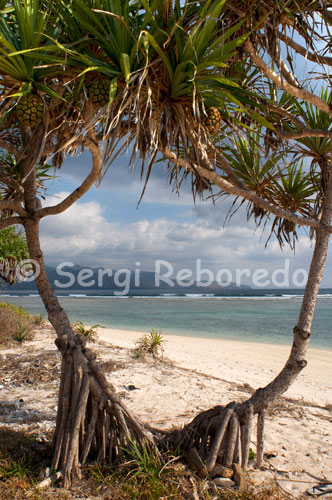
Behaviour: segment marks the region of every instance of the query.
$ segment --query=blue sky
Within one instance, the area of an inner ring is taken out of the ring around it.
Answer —
[[[287,246],[282,252],[274,237],[265,249],[265,244],[268,234],[255,229],[254,223],[247,223],[244,210],[239,210],[228,224],[223,225],[231,200],[219,200],[214,204],[209,200],[193,202],[189,185],[184,185],[179,196],[169,186],[164,165],[160,163],[155,164],[144,198],[137,210],[137,205],[143,186],[138,168],[132,172],[128,171],[128,158],[125,153],[110,167],[99,189],[95,187],[71,208],[61,215],[49,217],[42,222],[41,234],[46,263],[53,264],[68,261],[83,265],[116,269],[122,268],[154,271],[156,259],[169,262],[175,273],[182,268],[196,269],[196,260],[201,259],[201,267],[207,268],[216,274],[219,269],[229,269],[235,282],[236,269],[249,269],[249,275],[241,278],[241,283],[252,285],[252,273],[259,269],[266,269],[270,276],[274,271],[285,268],[287,258],[290,267],[289,284],[292,288],[294,272],[299,269],[308,269],[312,251],[308,236],[302,230],[295,255]],[[57,171],[57,178],[51,182],[47,204],[54,204],[75,188],[88,172],[90,165],[90,155],[86,153],[77,158],[66,160],[62,168]],[[332,287],[332,259],[330,254],[322,286]]]

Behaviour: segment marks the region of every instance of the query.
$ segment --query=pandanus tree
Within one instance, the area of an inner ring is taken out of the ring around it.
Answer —
[[[53,468],[62,470],[67,486],[73,474],[79,475],[81,466],[90,456],[102,463],[113,463],[121,460],[123,446],[130,440],[142,445],[172,446],[181,443],[185,449],[194,447],[212,470],[218,457],[227,465],[237,461],[246,467],[253,414],[258,414],[262,424],[264,408],[288,388],[306,364],[305,358],[317,294],[323,271],[331,228],[332,206],[332,177],[329,173],[332,109],[329,103],[328,72],[322,72],[332,61],[323,53],[329,42],[317,28],[318,21],[328,28],[331,18],[327,2],[301,1],[284,3],[274,0],[269,2],[225,1],[190,2],[150,0],[73,0],[67,1],[16,0],[1,2],[0,39],[1,104],[0,148],[11,156],[14,165],[10,172],[0,163],[0,179],[2,192],[0,230],[15,224],[24,226],[32,265],[38,267],[36,283],[57,336],[56,344],[63,357],[54,443]],[[43,218],[63,212],[84,195],[95,182],[102,180],[114,158],[129,145],[132,150],[131,165],[139,158],[147,183],[156,158],[163,157],[168,166],[171,181],[179,188],[184,179],[191,178],[194,195],[211,190],[213,197],[231,195],[247,206],[248,217],[266,225],[282,244],[295,244],[299,228],[308,227],[316,245],[290,356],[281,372],[267,387],[258,389],[246,402],[211,409],[199,415],[183,429],[172,433],[157,431],[128,411],[97,363],[95,353],[88,349],[80,335],[75,335],[46,275],[39,235],[39,224]],[[42,207],[38,174],[50,160],[55,168],[60,168],[64,158],[86,149],[91,152],[92,164],[90,173],[74,191],[55,206]],[[320,66],[321,97],[292,73],[295,55],[308,58]],[[288,64],[281,57],[285,51]]]

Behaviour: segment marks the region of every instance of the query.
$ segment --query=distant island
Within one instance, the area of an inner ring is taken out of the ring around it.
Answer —
[[[65,268],[59,273],[56,267],[52,266],[46,266],[47,273],[52,284],[57,293],[66,295],[75,292],[80,294],[93,295],[161,295],[165,294],[176,295],[198,294],[207,295],[222,295],[247,294],[253,289],[247,285],[243,285],[237,286],[234,282],[229,283],[219,284],[215,281],[210,284],[203,280],[199,283],[183,279],[181,285],[174,279],[164,279],[163,276],[158,277],[155,272],[145,271],[139,271],[139,275],[136,271],[113,270],[111,277],[104,268],[94,268],[86,266],[74,265],[75,266]],[[5,284],[1,287],[2,293],[18,294],[37,293],[37,288],[34,281],[28,280],[10,286]]]

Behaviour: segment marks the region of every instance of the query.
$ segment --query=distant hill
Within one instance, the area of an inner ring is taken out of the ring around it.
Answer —
[[[68,294],[73,292],[90,295],[98,295],[120,293],[129,288],[127,295],[138,295],[151,294],[155,295],[164,294],[202,294],[233,295],[235,290],[239,292],[251,290],[251,286],[242,285],[237,287],[235,283],[231,283],[226,286],[221,286],[215,282],[208,286],[200,286],[196,283],[187,286],[181,286],[173,279],[169,281],[172,283],[165,283],[161,276],[159,286],[156,286],[156,277],[154,272],[144,271],[139,271],[139,281],[135,280],[135,272],[131,271],[130,276],[117,270],[113,271],[111,276],[108,275],[106,270],[102,268],[93,268],[86,266],[75,265],[74,267],[64,267],[62,273],[66,275],[59,274],[56,268],[51,266],[46,266],[48,276],[52,285],[58,293]],[[37,293],[37,288],[34,282],[22,282],[12,286],[4,285],[3,290],[12,293]],[[183,282],[188,285],[188,280]],[[89,286],[84,286],[84,284],[89,284]]]

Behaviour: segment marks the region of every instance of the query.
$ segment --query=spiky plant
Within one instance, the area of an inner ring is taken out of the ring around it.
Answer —
[[[93,343],[97,341],[98,335],[96,329],[101,325],[97,324],[88,327],[81,321],[77,321],[79,322],[72,323],[72,325],[74,329],[74,331],[76,331],[81,335],[86,338],[87,341]]]
[[[316,210],[316,199],[319,192],[317,174],[304,167],[303,162],[299,161],[288,162],[287,151],[279,151],[265,155],[264,150],[264,134],[265,130],[260,128],[257,132],[248,131],[246,135],[239,135],[234,141],[235,145],[228,145],[224,155],[229,161],[238,177],[249,189],[264,199],[277,204],[281,208],[291,212],[303,215],[309,218],[315,216]],[[250,201],[247,205],[247,219],[253,218],[258,226],[266,226],[269,230],[268,243],[273,233],[277,238],[281,247],[286,243],[294,248],[297,237],[297,229],[296,225],[278,216],[272,218],[268,211],[261,208]],[[232,206],[236,207],[237,197]],[[271,225],[267,223],[271,220]]]
[[[153,357],[157,357],[161,353],[162,353],[164,349],[164,345],[167,341],[164,339],[162,333],[156,330],[151,329],[150,333],[139,338],[136,343],[138,347],[137,348],[139,354],[144,353],[148,353],[153,355]]]
[[[111,131],[120,129],[129,142],[133,142],[133,163],[135,152],[147,161],[146,173],[148,177],[158,151],[173,147],[187,155],[194,154],[200,162],[200,144],[210,140],[210,136],[220,132],[222,112],[227,116],[234,107],[245,101],[257,107],[257,97],[249,92],[244,93],[233,77],[219,76],[247,35],[237,36],[244,22],[235,22],[227,28],[221,23],[216,22],[225,11],[226,1],[216,1],[200,6],[190,3],[182,7],[178,2],[154,2],[139,10],[139,2],[130,4],[129,9],[122,9],[119,3],[109,5],[109,12],[98,3],[99,9],[93,1],[85,3],[75,0],[73,4],[74,18],[87,29],[102,48],[104,57],[93,59],[94,65],[85,71],[94,71],[98,66],[101,75],[113,75],[112,83],[114,90],[113,103],[109,111],[106,134],[109,139],[104,157],[111,162],[116,152],[117,143]],[[99,80],[96,84],[96,93],[100,95]],[[96,6],[89,10],[87,4]]]

